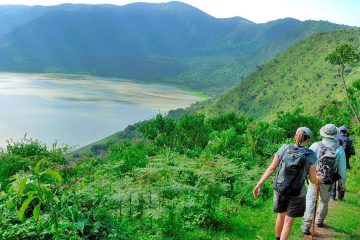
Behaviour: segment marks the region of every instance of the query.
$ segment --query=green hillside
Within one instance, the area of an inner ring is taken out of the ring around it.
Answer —
[[[325,61],[325,57],[336,48],[336,46],[343,43],[347,43],[359,48],[360,44],[360,31],[356,29],[343,31],[323,33],[312,36],[292,46],[265,64],[257,67],[257,71],[246,78],[239,84],[231,89],[216,101],[209,108],[209,112],[214,113],[232,110],[240,111],[257,118],[264,117],[268,119],[273,119],[276,113],[280,111],[292,111],[298,107],[304,109],[305,113],[318,113],[321,106],[329,101],[336,100],[341,100],[345,98],[344,90],[337,74],[337,69]],[[360,68],[357,64],[349,68],[346,73],[349,86],[354,81],[360,79]]]
[[[142,81],[168,83],[187,87],[216,95],[238,82],[245,76],[255,70],[255,66],[263,63],[292,44],[315,33],[347,28],[347,26],[321,21],[301,21],[290,18],[281,19],[261,24],[256,24],[242,17],[226,18],[216,18],[192,6],[179,2],[171,2],[159,4],[136,3],[123,6],[68,4],[44,7],[38,6],[0,6],[0,71],[74,73],[112,76]]]

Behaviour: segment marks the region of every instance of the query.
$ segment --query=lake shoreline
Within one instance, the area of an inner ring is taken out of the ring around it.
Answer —
[[[181,88],[172,86],[168,84],[152,83],[140,83],[134,80],[110,78],[85,75],[45,73],[36,74],[0,72],[0,97],[2,101],[0,106],[3,110],[0,116],[0,130],[3,138],[10,139],[20,139],[26,133],[34,139],[38,139],[50,146],[53,142],[64,143],[81,148],[113,134],[126,127],[137,122],[150,119],[158,113],[165,113],[175,109],[188,107],[192,104],[206,99],[206,95],[196,91],[186,91]],[[4,112],[10,112],[9,117]],[[79,141],[73,138],[84,139]],[[90,138],[85,142],[86,136]],[[1,143],[3,147],[5,139]],[[44,129],[49,129],[47,133]]]

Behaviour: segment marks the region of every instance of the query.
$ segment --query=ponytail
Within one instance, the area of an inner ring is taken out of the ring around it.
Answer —
[[[295,135],[294,140],[296,145],[299,146],[304,142],[309,139],[310,139],[310,136],[306,135],[307,134],[303,131],[298,131]]]

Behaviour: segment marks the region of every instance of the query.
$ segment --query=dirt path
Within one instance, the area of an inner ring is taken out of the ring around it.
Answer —
[[[315,229],[314,240],[328,240],[333,236],[340,234],[336,232],[327,228],[326,226],[321,228],[315,226]],[[336,206],[336,201],[330,200],[329,205],[329,209],[335,208]],[[304,236],[303,240],[311,240],[311,235],[309,236]]]
[[[329,240],[331,236],[337,235],[337,233],[332,230],[329,229],[325,227],[326,228],[322,228],[316,227],[315,228],[314,240]],[[302,239],[305,240],[311,240],[311,235],[310,236],[306,236]]]

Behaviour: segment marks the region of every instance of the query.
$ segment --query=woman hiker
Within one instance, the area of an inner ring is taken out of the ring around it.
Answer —
[[[322,177],[316,175],[316,156],[314,152],[306,148],[313,134],[309,128],[305,127],[302,127],[296,130],[294,145],[283,145],[276,153],[272,162],[265,172],[253,191],[254,197],[258,197],[262,187],[265,182],[275,170],[279,167],[278,173],[274,181],[274,203],[273,211],[278,213],[275,227],[276,239],[287,240],[289,237],[295,218],[299,217],[303,217],[305,211],[306,199],[306,188],[304,182],[307,175],[310,175],[310,182],[315,184],[318,181],[322,182]]]

